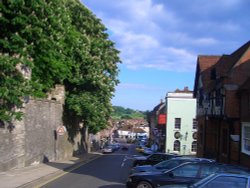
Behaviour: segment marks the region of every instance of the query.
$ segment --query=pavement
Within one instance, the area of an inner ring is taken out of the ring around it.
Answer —
[[[81,156],[73,157],[70,158],[66,160],[57,161],[39,164],[26,167],[13,169],[5,172],[0,172],[0,187],[3,188],[36,188],[40,187],[53,180],[67,173],[68,173],[84,164],[96,159],[102,155],[100,152],[92,152],[90,153],[82,154]]]

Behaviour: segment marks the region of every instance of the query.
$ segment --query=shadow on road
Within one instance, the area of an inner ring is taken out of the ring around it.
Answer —
[[[129,174],[132,163],[132,158],[128,158],[127,155],[132,156],[134,150],[130,147],[128,151],[118,150],[113,153],[109,154],[93,153],[85,154],[82,156],[80,156],[74,160],[72,160],[72,164],[67,163],[51,162],[46,163],[46,165],[59,169],[66,172],[69,172],[68,176],[72,176],[75,174],[82,175],[86,175],[81,177],[81,180],[87,184],[93,182],[101,182],[105,181],[106,182],[110,182],[110,185],[97,186],[100,188],[125,188],[125,183]],[[55,180],[57,182],[51,182],[43,187],[53,187],[60,184],[66,186],[69,180],[63,176]]]

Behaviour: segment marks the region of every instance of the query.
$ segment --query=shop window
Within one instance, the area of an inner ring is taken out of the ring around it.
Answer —
[[[242,126],[242,144],[241,149],[243,153],[250,155],[250,123],[243,123]]]

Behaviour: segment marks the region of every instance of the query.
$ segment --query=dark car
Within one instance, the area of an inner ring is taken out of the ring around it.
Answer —
[[[215,173],[189,186],[185,185],[168,185],[158,187],[160,188],[174,188],[172,187],[179,188],[220,188],[218,187],[222,188],[226,187],[227,188],[250,188],[250,175],[246,175],[227,173]]]
[[[163,161],[154,165],[148,165],[136,166],[131,169],[131,174],[134,173],[145,172],[156,171],[160,171],[162,172],[171,169],[180,165],[181,164],[188,162],[215,162],[215,160],[203,158],[189,157],[176,157],[171,159]]]
[[[151,172],[137,173],[130,175],[128,179],[126,184],[127,188],[137,188],[141,187],[148,188],[154,188],[165,185],[172,185],[176,184],[181,185],[190,185],[208,176],[213,173],[220,172],[226,172],[242,174],[250,174],[250,170],[236,166],[217,163],[205,162],[188,162],[180,165],[170,170],[168,170],[164,172]]]
[[[127,145],[123,145],[121,149],[124,150],[128,150],[129,149]]]
[[[153,153],[153,154],[146,156],[140,156],[134,157],[133,166],[134,168],[134,166],[149,165],[153,165],[163,161],[168,160],[172,158],[178,157],[180,155],[165,153]]]

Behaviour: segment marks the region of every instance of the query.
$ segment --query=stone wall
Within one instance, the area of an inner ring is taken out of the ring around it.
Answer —
[[[0,128],[0,171],[5,171],[12,168],[16,167],[20,167],[24,166],[25,160],[25,127],[21,121],[19,124],[14,124],[14,126],[15,126],[13,130],[9,129],[9,124],[7,124],[6,122],[4,126]]]
[[[72,156],[75,151],[79,149],[79,146],[81,142],[81,136],[77,134],[74,140],[76,144],[74,144],[68,141],[68,135],[67,133],[62,136],[55,134],[57,127],[63,125],[62,119],[63,109],[63,105],[61,102],[54,100],[30,100],[25,106],[24,110],[25,115],[22,121],[18,122],[14,122],[14,128],[11,132],[7,127],[7,125],[1,126],[0,131],[0,171],[5,171],[12,168],[17,168],[48,161],[54,161]]]

